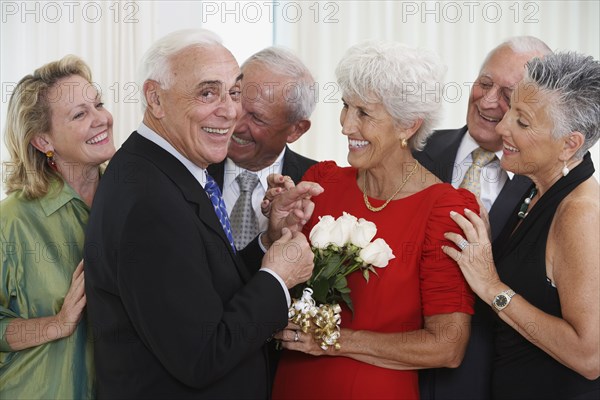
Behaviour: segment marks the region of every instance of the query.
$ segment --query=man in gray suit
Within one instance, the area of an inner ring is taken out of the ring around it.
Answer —
[[[488,212],[491,226],[492,240],[501,232],[510,214],[515,208],[531,184],[529,178],[515,175],[500,168],[499,160],[502,155],[502,138],[494,129],[510,107],[510,94],[518,82],[522,79],[526,62],[532,58],[551,53],[551,49],[541,40],[528,36],[512,37],[499,45],[488,54],[474,83],[470,95],[467,113],[467,125],[459,129],[437,131],[430,137],[424,150],[415,154],[418,161],[442,180],[459,187],[473,161],[472,152],[479,148],[495,154],[491,162],[479,169],[480,200]],[[490,399],[491,358],[493,354],[492,316],[489,306],[477,299],[471,326],[471,337],[461,366],[456,369],[437,369],[425,370],[420,373],[421,399]]]

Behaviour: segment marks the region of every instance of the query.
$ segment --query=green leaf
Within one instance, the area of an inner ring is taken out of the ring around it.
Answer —
[[[346,304],[350,310],[353,315],[354,313],[354,311],[352,301],[350,296],[349,293],[341,293],[341,297],[342,299]]]
[[[340,290],[344,288],[347,288],[347,279],[343,276],[337,276],[333,286],[335,289]]]
[[[330,278],[333,274],[337,272],[338,269],[341,264],[342,257],[341,255],[336,253],[337,254],[331,254],[331,255],[326,261],[326,263],[321,272],[321,276],[326,279]]]
[[[367,283],[369,282],[369,270],[367,269],[363,269],[362,272],[363,276]]]
[[[323,279],[317,281],[313,283],[312,287],[313,291],[313,299],[319,303],[326,303],[328,290],[329,286],[327,280]]]

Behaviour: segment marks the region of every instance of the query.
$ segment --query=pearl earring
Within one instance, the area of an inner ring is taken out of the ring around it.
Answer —
[[[565,160],[564,162],[564,166],[562,170],[562,174],[563,176],[567,176],[568,175],[570,171],[568,167],[567,168],[567,164]]]

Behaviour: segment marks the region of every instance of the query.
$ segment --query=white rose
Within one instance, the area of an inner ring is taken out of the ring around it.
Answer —
[[[356,223],[357,225],[357,218],[349,214],[344,212],[342,216],[337,219],[331,229],[331,243],[339,247],[343,247],[350,242],[350,237],[351,233],[355,228]]]
[[[309,235],[309,238],[311,242],[311,246],[317,248],[321,249],[325,249],[331,242],[331,233],[332,227],[335,223],[335,219],[329,215],[319,217],[319,221],[312,229]]]
[[[376,225],[372,222],[366,220],[362,218],[360,218],[351,233],[350,242],[354,245],[360,248],[366,247],[371,241],[375,235],[377,231]]]
[[[375,267],[382,268],[387,266],[389,261],[395,257],[393,254],[392,250],[384,240],[380,238],[378,238],[360,251],[359,256],[363,261],[367,264],[373,265]]]

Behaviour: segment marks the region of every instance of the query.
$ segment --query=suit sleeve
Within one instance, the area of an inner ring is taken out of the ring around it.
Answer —
[[[132,207],[123,225],[117,254],[118,286],[124,307],[136,331],[144,343],[174,377],[191,387],[203,387],[225,375],[245,358],[259,350],[274,331],[283,328],[288,320],[285,296],[275,278],[266,273],[256,273],[246,284],[242,283],[230,254],[218,250],[221,239],[201,223],[190,204],[181,199],[153,193]]]

